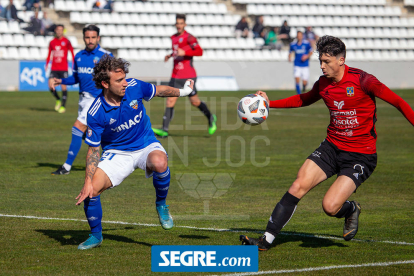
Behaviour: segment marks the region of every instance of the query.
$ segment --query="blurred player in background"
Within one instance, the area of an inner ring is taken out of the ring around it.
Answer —
[[[322,203],[323,210],[328,216],[345,219],[343,234],[344,240],[349,241],[357,234],[359,217],[361,210],[359,202],[347,200],[364,181],[368,179],[376,167],[377,163],[376,141],[377,137],[375,125],[377,119],[375,96],[381,99],[397,108],[412,125],[414,125],[414,111],[404,100],[379,81],[376,77],[356,68],[349,67],[345,64],[346,52],[345,44],[338,38],[330,36],[323,36],[317,42],[317,49],[323,74],[308,93],[293,96],[285,99],[270,101],[270,108],[294,108],[308,106],[322,99],[330,111],[330,123],[327,130],[327,137],[313,153],[309,156],[300,169],[294,182],[275,207],[270,217],[264,235],[258,239],[252,238],[243,235],[239,236],[243,244],[250,245],[257,245],[260,251],[268,250],[276,237],[292,217],[301,198],[305,196],[310,190],[333,175],[338,176],[326,193]],[[267,94],[259,90],[257,93],[269,101]]]
[[[177,33],[171,36],[173,52],[165,57],[165,61],[166,63],[172,56],[174,60],[174,65],[171,78],[169,84],[170,87],[182,88],[187,79],[193,79],[195,84],[197,77],[196,72],[193,66],[193,56],[202,56],[203,51],[195,37],[185,31],[186,23],[186,16],[182,14],[176,14],[176,25]],[[214,134],[217,128],[216,123],[217,119],[215,115],[211,113],[206,104],[199,99],[195,85],[193,92],[189,95],[189,99],[192,105],[199,108],[200,111],[207,117],[209,126],[209,134]],[[169,126],[174,114],[174,107],[178,98],[172,97],[167,99],[165,113],[163,117],[163,124],[162,129],[153,129],[154,133],[160,137],[167,137]]]
[[[289,62],[293,61],[292,60],[292,55],[295,54],[294,63],[294,71],[295,85],[297,94],[301,94],[300,84],[300,80],[302,79],[303,87],[302,92],[305,92],[306,87],[309,77],[309,59],[312,54],[313,50],[309,42],[303,39],[303,34],[300,30],[297,33],[297,39],[290,44],[290,50],[288,58]]]
[[[65,106],[67,98],[67,90],[66,85],[61,84],[62,92],[62,98],[59,97],[56,90],[53,86],[54,78],[58,78],[60,79],[68,77],[68,52],[69,50],[72,56],[72,61],[74,61],[74,53],[73,48],[70,42],[67,38],[63,36],[64,30],[64,25],[56,25],[55,30],[55,38],[50,42],[48,55],[46,61],[46,71],[48,71],[49,62],[52,54],[52,61],[51,70],[49,78],[49,85],[51,93],[55,96],[56,100],[55,110],[61,113],[65,113]]]
[[[102,90],[96,87],[92,77],[93,68],[95,65],[104,54],[112,54],[99,46],[100,37],[99,35],[100,29],[94,25],[89,25],[83,29],[83,37],[86,48],[77,53],[74,59],[74,65],[73,74],[71,77],[62,79],[54,78],[49,84],[51,90],[54,90],[56,85],[71,85],[79,83],[79,102],[78,117],[72,128],[72,138],[66,161],[59,169],[51,174],[56,175],[69,174],[73,163],[82,145],[82,137],[87,128],[87,112],[92,103]]]
[[[179,89],[163,85],[157,86],[133,78],[125,79],[130,64],[124,60],[104,55],[94,68],[93,79],[97,87],[104,90],[93,103],[87,114],[88,130],[85,141],[89,146],[86,162],[86,172],[84,186],[77,198],[77,206],[84,200],[84,211],[91,229],[90,237],[84,242],[79,245],[78,249],[84,250],[99,246],[103,242],[102,231],[102,210],[100,195],[104,190],[117,186],[137,168],[144,170],[147,178],[153,176],[153,183],[156,193],[156,208],[161,226],[166,230],[173,228],[173,219],[166,204],[166,200],[170,183],[170,172],[166,152],[155,136],[151,128],[151,124],[142,100],[148,101],[155,97],[172,97],[187,96],[192,92],[194,84],[193,80],[187,80],[183,89]],[[101,145],[103,151],[101,159],[98,151]]]

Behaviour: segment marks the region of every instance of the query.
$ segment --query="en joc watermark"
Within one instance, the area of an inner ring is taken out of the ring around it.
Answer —
[[[152,246],[151,253],[151,268],[153,272],[258,272],[258,246]]]

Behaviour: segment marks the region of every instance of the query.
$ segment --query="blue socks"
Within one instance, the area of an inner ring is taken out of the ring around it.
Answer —
[[[84,211],[93,235],[98,239],[102,239],[102,223],[101,225],[102,217],[102,208],[100,199],[100,195],[91,198],[87,197],[84,201]]]
[[[71,167],[82,145],[82,140],[83,132],[77,128],[76,127],[72,127],[72,139],[68,152],[67,159],[65,163]]]
[[[296,90],[297,94],[301,94],[300,84],[298,83],[296,83]]]
[[[170,183],[170,171],[168,166],[166,171],[161,173],[155,172],[153,172],[153,184],[156,191],[156,206],[158,206],[165,205]]]

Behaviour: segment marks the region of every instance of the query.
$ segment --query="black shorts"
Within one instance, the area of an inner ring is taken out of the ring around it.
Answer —
[[[338,176],[345,175],[351,178],[354,182],[357,188],[366,180],[367,180],[375,169],[377,164],[377,154],[365,154],[340,150],[333,144],[325,140],[321,144],[308,158],[313,161],[324,171],[328,178],[336,174]]]
[[[51,71],[50,74],[49,78],[56,78],[60,79],[67,78],[68,76],[68,71]]]
[[[185,83],[187,79],[170,78],[169,86],[176,88],[182,89],[183,88]],[[191,79],[194,81],[194,88],[192,92],[188,95],[190,97],[195,96],[197,93],[196,87],[195,85],[197,78],[188,78]]]

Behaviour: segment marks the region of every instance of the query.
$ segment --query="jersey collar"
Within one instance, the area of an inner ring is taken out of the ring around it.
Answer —
[[[85,46],[85,52],[90,53],[88,54],[96,55],[100,48],[100,47],[99,43],[95,49],[91,51],[87,51],[86,48]]]
[[[101,97],[102,106],[103,106],[106,112],[108,112],[114,109],[116,109],[120,107],[121,105],[122,107],[123,102],[127,101],[126,95],[126,93],[122,99],[121,104],[120,106],[113,106],[108,103],[107,102],[105,98],[103,92],[100,97]]]
[[[338,85],[343,83],[346,79],[348,73],[349,67],[345,64],[344,63],[345,68],[343,77],[342,78],[339,82],[333,82],[332,80],[332,85]]]
[[[184,32],[180,35],[179,36],[177,32],[175,35],[177,37],[184,36],[187,32],[185,29]]]

